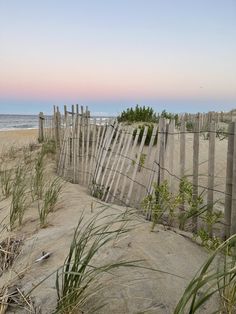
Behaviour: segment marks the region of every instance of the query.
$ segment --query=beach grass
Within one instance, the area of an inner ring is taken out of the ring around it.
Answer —
[[[75,230],[68,254],[61,269],[57,270],[56,285],[58,298],[57,307],[55,313],[74,313],[77,311],[83,311],[84,306],[93,298],[94,294],[98,293],[101,288],[99,281],[104,274],[110,273],[114,270],[121,267],[137,267],[139,261],[134,261],[120,260],[113,262],[105,262],[101,265],[97,266],[94,262],[95,258],[99,251],[109,243],[117,239],[117,237],[123,235],[129,231],[128,223],[131,216],[122,214],[123,215],[106,216],[104,210],[102,210],[88,221],[84,223],[84,217],[82,214]],[[95,304],[93,310],[97,310],[104,305]]]
[[[198,273],[190,282],[176,307],[174,314],[191,313],[200,313],[203,306],[214,298],[216,313],[225,313],[232,314],[236,312],[236,257],[235,253],[236,241],[236,235],[233,235],[219,246],[210,256],[203,265]]]
[[[36,200],[42,199],[43,195],[44,182],[45,178],[44,179],[45,166],[44,159],[44,155],[41,150],[37,155],[34,166],[34,174],[32,175],[31,192],[32,198],[33,200],[37,199]]]
[[[11,169],[3,169],[1,170],[0,171],[0,180],[2,195],[6,198],[7,198],[11,195],[12,191],[12,178],[13,170]]]
[[[42,202],[38,201],[38,208],[40,223],[40,227],[42,228],[47,226],[47,218],[49,214],[49,213],[53,211],[56,205],[63,186],[63,182],[60,178],[56,177],[48,182],[44,190],[44,192],[42,198]]]
[[[27,188],[26,171],[24,165],[20,165],[16,168],[14,180],[12,186],[12,197],[10,209],[10,229],[13,230],[15,226],[17,219],[18,221],[18,225],[21,226],[22,224],[24,214],[26,209],[27,199]]]

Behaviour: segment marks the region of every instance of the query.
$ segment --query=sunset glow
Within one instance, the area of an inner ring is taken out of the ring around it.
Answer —
[[[236,2],[232,0],[218,1],[209,0],[191,1],[184,0],[170,1],[160,1],[156,0],[144,1],[135,0],[125,1],[45,1],[34,2],[25,0],[19,1],[0,2],[0,106],[12,101],[42,102],[47,103],[61,101],[74,102],[78,101],[100,103],[105,100],[116,103],[120,101],[131,102],[165,101],[179,102],[190,101],[209,104],[236,105]]]

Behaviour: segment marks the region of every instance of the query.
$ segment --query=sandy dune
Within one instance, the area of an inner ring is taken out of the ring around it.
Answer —
[[[14,131],[16,130],[10,131],[0,131],[0,151],[3,149],[8,149],[12,146],[21,146],[29,144],[36,141],[38,136],[38,130],[34,129],[30,129],[32,130],[20,130]]]
[[[201,266],[209,254],[206,250],[190,240],[190,234],[181,235],[175,230],[166,230],[161,226],[157,226],[154,232],[150,232],[151,225],[139,216],[132,224],[133,228],[129,233],[102,249],[96,256],[94,261],[95,265],[121,260],[141,260],[140,265],[157,270],[156,271],[139,268],[122,268],[112,274],[105,274],[101,279],[103,289],[93,296],[85,309],[85,313],[89,313],[90,306],[99,305],[105,303],[105,307],[95,313],[100,314],[109,314],[172,313],[186,286]],[[26,293],[62,265],[68,253],[74,230],[81,214],[84,213],[85,219],[89,219],[107,205],[106,214],[125,212],[125,207],[104,204],[89,195],[86,188],[66,182],[59,204],[55,212],[49,215],[49,224],[47,228],[40,229],[37,208],[35,204],[31,205],[27,210],[22,228],[13,231],[10,235],[23,240],[23,246],[20,254],[15,261],[11,270],[4,273],[0,280],[0,288],[8,283],[13,278],[17,278],[16,283]],[[32,292],[33,300],[42,313],[49,314],[55,309],[57,298],[55,286],[55,273]],[[3,224],[7,224],[9,216],[10,199],[0,201],[0,222],[5,218]],[[17,135],[17,144],[35,139],[35,132],[29,131],[29,137],[24,130]],[[11,132],[1,132],[1,142],[15,138]],[[42,254],[42,252],[51,252],[50,258],[39,263],[34,263]],[[208,313],[213,310],[213,303],[202,309],[201,313]],[[53,174],[54,162],[48,161],[48,174]],[[0,241],[10,234],[4,230],[0,235]],[[8,313],[26,313],[18,309],[13,310],[9,309]],[[15,275],[23,272],[21,276]]]

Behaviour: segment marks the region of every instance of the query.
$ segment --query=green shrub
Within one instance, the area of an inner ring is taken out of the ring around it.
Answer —
[[[93,197],[100,199],[105,199],[109,190],[110,187],[107,187],[105,191],[105,186],[103,185],[96,184],[93,180],[92,184],[91,193]]]
[[[140,107],[139,105],[135,105],[137,106],[133,109],[134,108],[129,108],[122,112],[120,116],[117,118],[119,122],[158,122],[158,119],[156,114],[152,108],[150,107],[144,107],[146,106]]]
[[[187,121],[186,124],[186,129],[188,132],[192,132],[193,130],[193,122],[189,121]]]
[[[154,184],[154,186],[153,193],[146,196],[142,202],[142,206],[146,212],[151,214],[152,221],[152,225],[151,230],[153,231],[156,225],[156,224],[160,223],[164,213],[168,213],[169,226],[170,225],[172,225],[174,220],[175,210],[179,207],[180,203],[180,199],[178,196],[174,196],[170,193],[168,183],[169,182],[165,181],[162,184],[158,185],[159,184]]]
[[[178,126],[179,126],[179,118],[178,114],[169,113],[165,110],[163,110],[160,116],[162,118],[168,119],[171,120],[175,120],[175,125]]]
[[[212,234],[212,229],[215,224],[219,222],[222,216],[221,212],[209,212],[207,205],[203,204],[203,192],[196,198],[193,197],[193,185],[185,177],[180,181],[179,190],[177,194],[171,194],[168,183],[169,182],[165,181],[159,185],[154,183],[154,188],[152,194],[147,195],[144,199],[142,203],[142,208],[148,213],[149,219],[151,215],[153,224],[152,225],[152,231],[157,223],[161,223],[165,213],[167,217],[165,221],[168,225],[172,226],[175,220],[178,220],[180,229],[184,230],[187,222],[194,217],[200,217],[206,226],[206,230],[202,229],[208,234],[208,237],[213,239]],[[185,211],[180,211],[181,204],[185,204]],[[199,236],[203,235],[202,240],[204,237],[203,231]]]

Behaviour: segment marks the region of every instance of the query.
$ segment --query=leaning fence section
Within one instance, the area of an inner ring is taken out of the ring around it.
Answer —
[[[168,186],[171,195],[178,195],[184,179],[192,183],[192,200],[183,199],[178,209],[180,213],[186,211],[187,201],[191,202],[193,209],[195,203],[202,202],[201,207],[203,211],[210,213],[216,209],[224,214],[223,226],[226,237],[236,232],[236,122],[232,122],[232,114],[228,114],[230,120],[226,122],[226,116],[210,113],[206,117],[201,114],[187,116],[186,114],[178,117],[178,121],[160,118],[157,124],[127,125],[119,123],[113,118],[91,117],[87,107],[72,106],[70,111],[65,105],[63,115],[55,106],[53,116],[45,118],[41,112],[39,119],[41,126],[39,130],[39,139],[54,139],[58,147],[57,170],[59,175],[72,182],[86,186],[92,195],[104,201],[137,208],[141,211],[143,210],[143,200],[156,193],[155,186]],[[191,225],[192,231],[196,232],[202,223],[197,215],[193,215]],[[152,212],[147,210],[145,214],[148,219],[152,219]],[[219,130],[219,123],[224,126]],[[219,117],[224,117],[224,123]],[[155,196],[160,198],[160,194]]]

